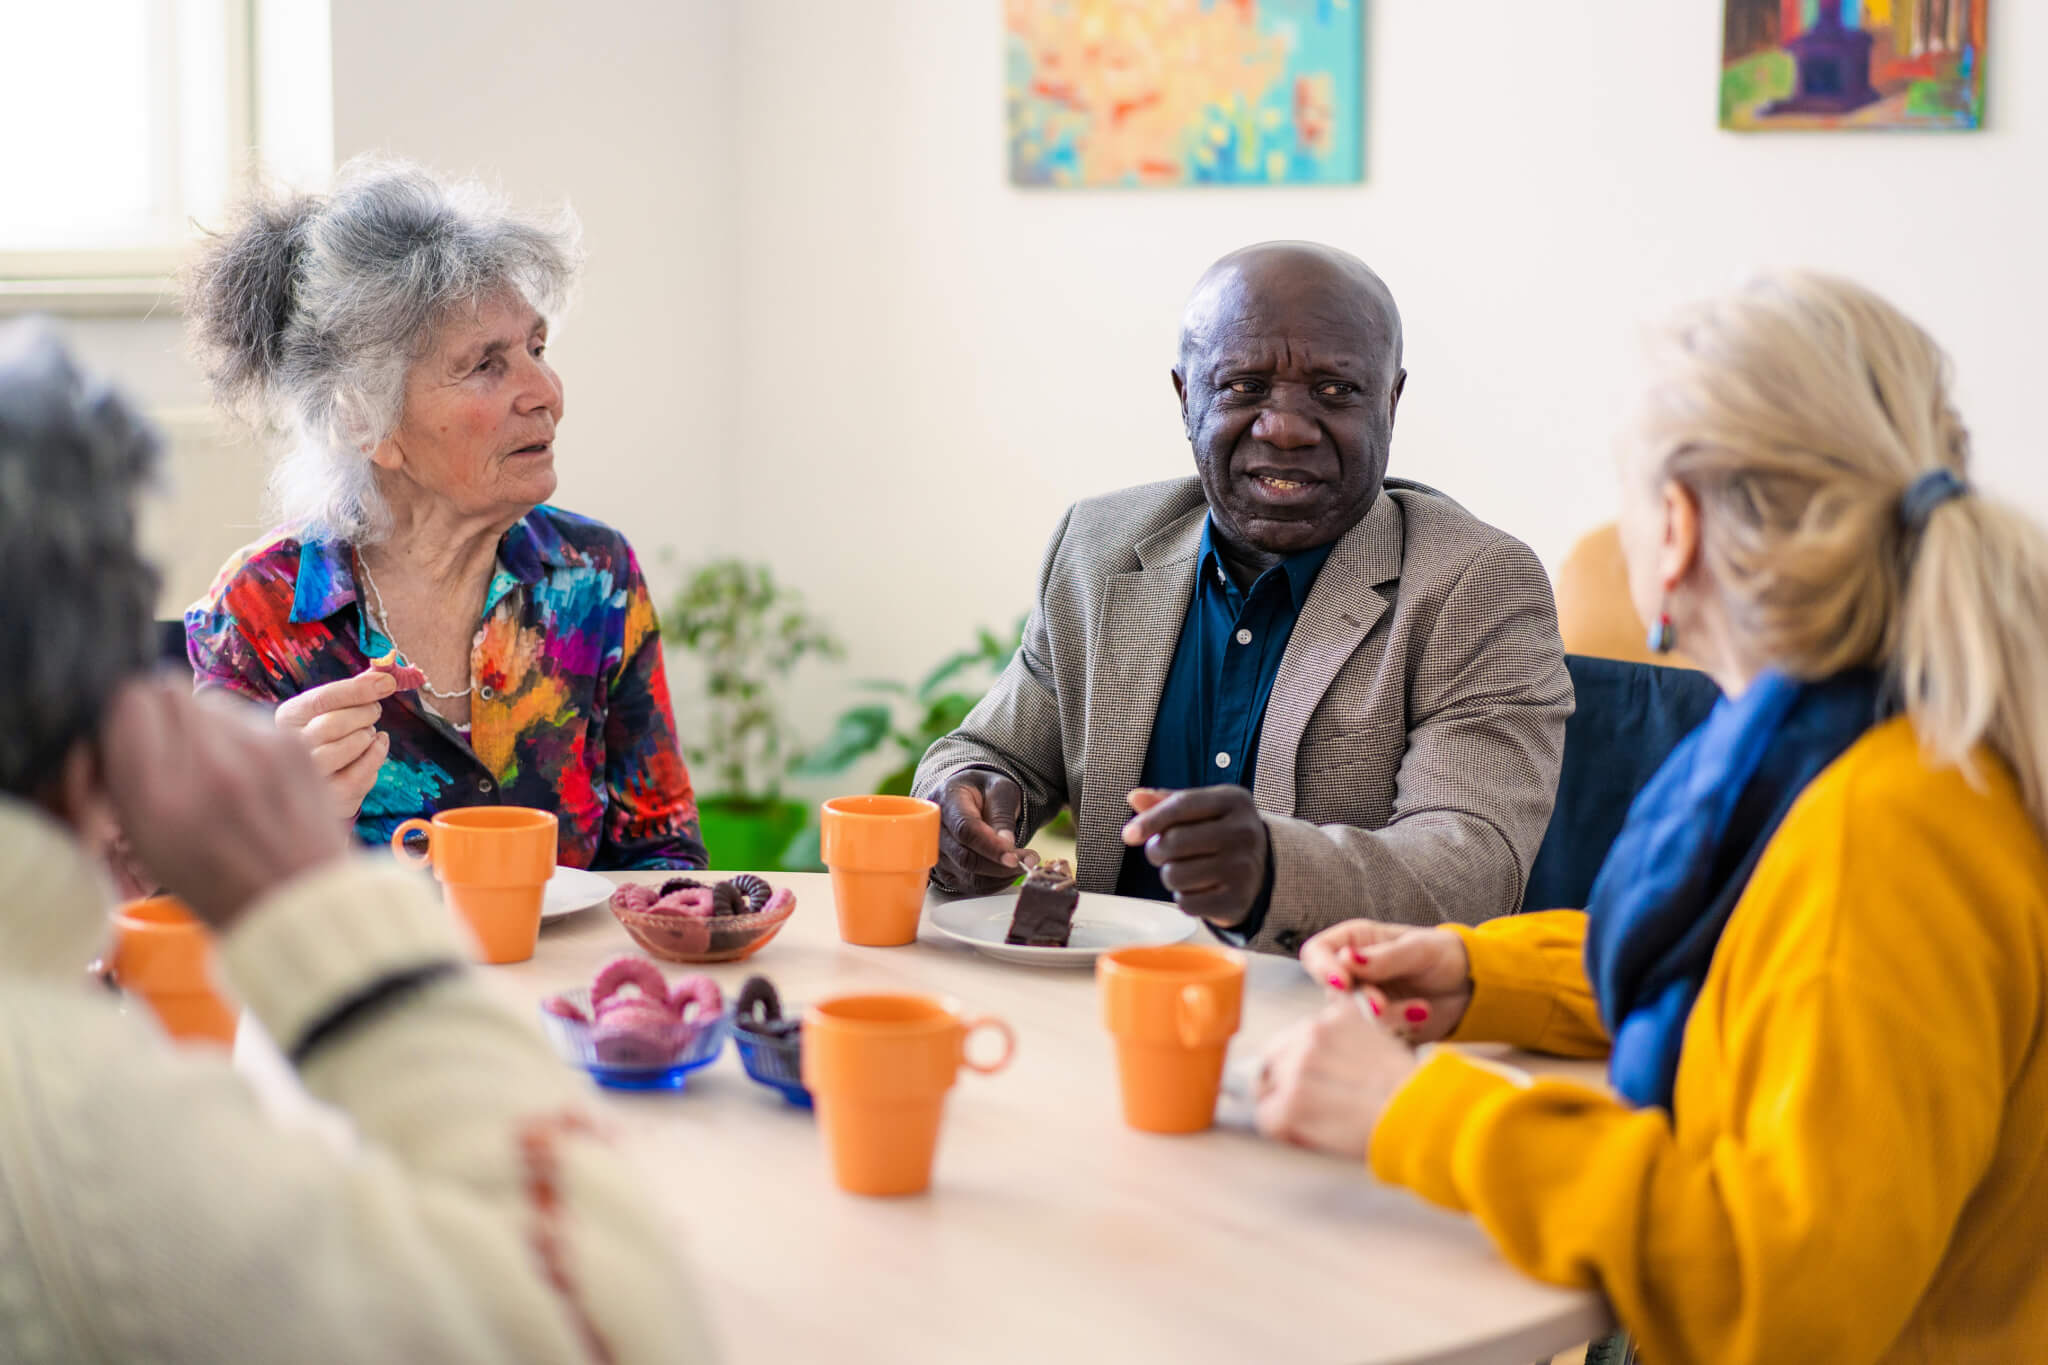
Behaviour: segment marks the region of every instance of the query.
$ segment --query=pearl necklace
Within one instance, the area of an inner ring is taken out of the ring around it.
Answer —
[[[410,663],[410,657],[396,638],[390,626],[381,591],[368,568],[366,560],[359,550],[356,555],[357,567],[374,600],[373,608],[376,623],[401,659]],[[422,690],[434,698],[446,701],[456,701],[469,696],[475,689],[473,674],[469,684],[459,691],[447,691],[435,687],[430,680],[422,682]],[[425,678],[423,668],[420,675]]]

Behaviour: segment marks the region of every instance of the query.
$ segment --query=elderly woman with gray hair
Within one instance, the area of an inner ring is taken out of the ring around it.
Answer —
[[[82,375],[51,336],[20,324],[0,331],[0,1249],[0,1361],[199,1361],[672,1362],[711,1357],[703,1320],[669,1241],[638,1195],[636,1175],[590,1113],[588,1092],[525,1023],[489,998],[434,897],[390,861],[355,859],[301,745],[147,678],[156,577],[134,543],[137,491],[153,465],[156,441],[120,397]],[[357,1141],[348,1152],[272,1121],[220,1049],[170,1046],[143,1009],[123,1007],[84,971],[107,935],[108,887],[93,858],[118,822],[140,856],[214,933],[227,982],[291,1059],[306,1089],[350,1118]]]
[[[679,751],[653,608],[634,552],[615,530],[546,505],[556,486],[555,437],[564,409],[562,382],[546,358],[550,314],[563,304],[578,261],[574,223],[523,220],[475,183],[448,185],[409,165],[363,160],[344,168],[333,195],[256,203],[200,257],[188,280],[188,313],[219,398],[290,438],[271,480],[279,530],[235,557],[186,620],[196,682],[276,705],[277,724],[300,737],[362,840],[382,842],[406,819],[457,806],[499,803],[550,809],[560,818],[560,862],[599,869],[698,868],[706,864],[689,777]]]

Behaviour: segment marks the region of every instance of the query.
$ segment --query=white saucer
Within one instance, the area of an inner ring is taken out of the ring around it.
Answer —
[[[1132,945],[1165,945],[1184,941],[1198,932],[1199,921],[1183,913],[1174,904],[1091,893],[1081,895],[1068,948],[1009,945],[1005,941],[1018,899],[1015,891],[945,903],[932,909],[927,918],[940,933],[998,960],[1034,966],[1086,967],[1105,951]]]
[[[564,866],[557,866],[554,875],[545,887],[542,914],[543,922],[578,912],[607,902],[615,887],[609,879],[595,872]]]

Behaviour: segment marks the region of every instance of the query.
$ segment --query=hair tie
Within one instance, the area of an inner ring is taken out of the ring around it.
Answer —
[[[1937,468],[1922,475],[1909,486],[1900,499],[1899,512],[1901,524],[1910,532],[1918,532],[1924,529],[1933,511],[1944,503],[1963,496],[1970,491],[1969,485],[1948,468]]]

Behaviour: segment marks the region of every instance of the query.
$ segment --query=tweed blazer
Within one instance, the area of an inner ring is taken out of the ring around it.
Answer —
[[[1547,577],[1529,548],[1428,487],[1391,478],[1365,517],[1335,545],[1298,617],[1264,713],[1253,796],[1270,829],[1274,874],[1270,909],[1251,947],[1293,954],[1311,933],[1359,916],[1423,924],[1478,921],[1515,912],[1552,808],[1572,695]],[[1065,805],[1076,812],[1078,881],[1085,891],[1114,892],[1124,850],[1120,838],[1191,595],[1207,504],[1197,479],[1187,478],[1129,489],[1074,504],[1056,528],[1041,564],[1038,597],[1017,656],[959,728],[925,754],[913,789],[932,800],[961,768],[990,767],[1013,777],[1025,795],[1022,841]]]

